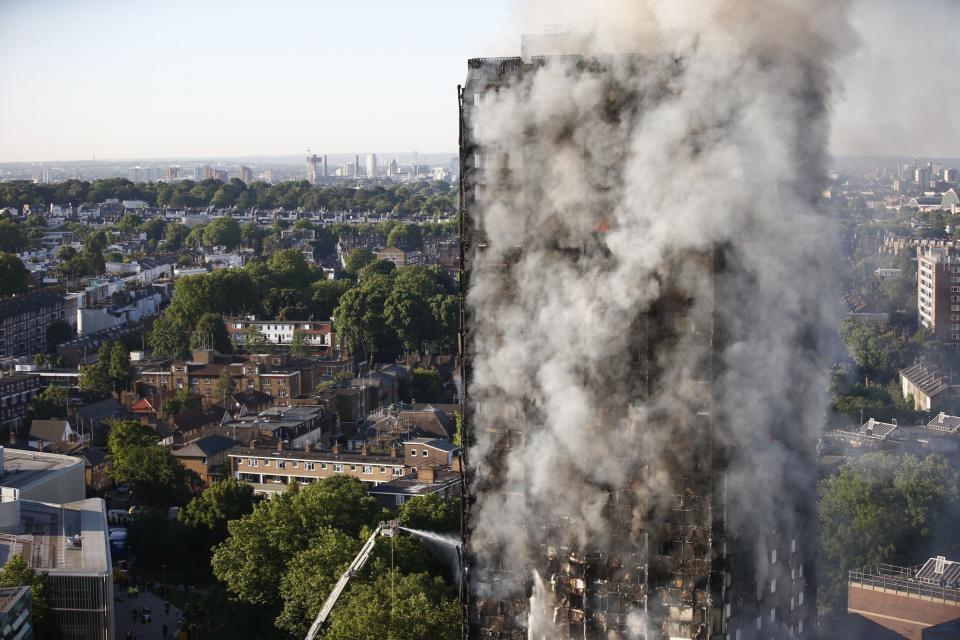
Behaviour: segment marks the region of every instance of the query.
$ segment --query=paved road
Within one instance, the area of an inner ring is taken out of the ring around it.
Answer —
[[[168,614],[164,614],[164,600],[150,591],[141,591],[137,597],[130,599],[127,595],[125,587],[115,586],[114,592],[115,600],[115,612],[117,640],[124,640],[127,627],[131,628],[134,638],[141,640],[163,640],[162,628],[165,623],[168,628],[167,640],[175,639],[178,628],[178,619],[182,613],[171,604]],[[133,614],[134,609],[141,610],[145,607],[151,610],[151,622],[144,623],[140,616],[135,622]]]

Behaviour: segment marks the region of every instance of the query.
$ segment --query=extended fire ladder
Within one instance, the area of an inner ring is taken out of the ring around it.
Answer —
[[[365,566],[373,549],[378,535],[393,537],[399,527],[399,520],[381,521],[348,568],[341,576],[323,605],[317,617],[309,630],[305,640],[313,640],[325,622],[335,604],[351,578]]]

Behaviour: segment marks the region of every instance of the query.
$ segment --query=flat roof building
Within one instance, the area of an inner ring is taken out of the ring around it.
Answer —
[[[5,564],[20,554],[29,567],[49,575],[52,587],[52,607],[58,619],[64,638],[83,640],[115,640],[112,564],[107,532],[106,505],[102,499],[89,499],[59,504],[19,499],[0,503],[0,564]]]

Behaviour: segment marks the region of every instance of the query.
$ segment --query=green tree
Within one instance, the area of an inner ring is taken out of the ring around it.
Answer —
[[[81,390],[93,395],[104,398],[108,397],[114,392],[114,383],[109,370],[112,352],[111,343],[105,342],[101,345],[96,363],[80,366],[79,385]]]
[[[317,532],[309,548],[298,553],[290,562],[280,582],[280,594],[283,601],[283,608],[277,620],[277,626],[297,637],[304,636],[342,573],[348,568],[362,544],[359,540],[333,528],[326,527]]]
[[[216,482],[208,488],[199,496],[193,498],[179,514],[178,518],[181,523],[190,529],[197,530],[203,529],[209,543],[207,548],[226,539],[228,533],[227,522],[241,518],[252,512],[256,501],[252,486],[232,478],[226,478]]]
[[[119,229],[125,232],[132,232],[138,228],[142,224],[142,220],[136,215],[129,213],[125,213],[121,218],[117,225]]]
[[[392,282],[387,276],[373,275],[363,280],[358,286],[351,289],[342,295],[334,314],[340,341],[354,353],[365,352],[371,361],[379,354],[393,354],[399,351],[402,346],[386,320],[383,311],[385,302],[393,286]]]
[[[27,293],[28,289],[28,279],[29,273],[17,255],[0,251],[0,297],[5,296],[9,296]]]
[[[325,640],[365,640],[371,638],[386,638],[409,640],[420,638],[455,638],[461,632],[461,615],[459,603],[443,580],[425,573],[398,576],[380,575],[372,582],[357,582],[332,612],[328,629],[324,635]]]
[[[153,429],[134,421],[116,421],[109,421],[108,449],[111,455],[110,476],[119,483],[129,483],[137,500],[144,505],[164,507],[182,502],[187,493],[185,469],[169,450],[157,443],[158,437]]]
[[[361,279],[370,275],[378,274],[388,276],[392,274],[396,270],[396,266],[392,261],[386,260],[375,260],[367,265],[360,271],[359,276]]]
[[[228,216],[222,216],[213,219],[206,227],[203,232],[203,244],[206,246],[223,246],[229,249],[234,249],[240,244],[241,236],[239,223],[235,218]]]
[[[220,373],[214,389],[217,397],[224,400],[234,394],[236,390],[236,385],[234,380],[228,369],[224,368]]]
[[[346,257],[344,268],[348,273],[356,275],[365,267],[375,260],[375,254],[368,249],[362,248],[356,248]]]
[[[422,231],[419,225],[406,223],[401,223],[394,227],[387,237],[387,244],[405,249],[423,249],[423,240]]]
[[[74,329],[66,320],[57,320],[48,325],[46,333],[47,335],[47,345],[52,351],[58,345],[73,338],[74,334]]]
[[[107,370],[115,389],[125,389],[129,385],[131,373],[129,353],[120,341],[115,341],[111,348],[109,362]]]
[[[152,327],[147,337],[147,341],[155,356],[182,359],[188,356],[188,347],[187,334],[180,324],[167,313],[154,320]]]
[[[165,400],[161,407],[161,412],[163,416],[168,417],[179,414],[200,406],[201,402],[200,397],[192,393],[187,389],[179,389],[170,397]]]
[[[38,573],[27,564],[22,555],[18,553],[11,558],[0,570],[0,587],[6,588],[10,587],[29,586],[31,590],[31,614],[33,630],[32,637],[38,640],[57,640],[62,637],[59,624],[52,606],[53,600],[53,588],[47,573]]]
[[[309,311],[311,316],[318,319],[328,319],[332,317],[341,297],[353,284],[348,280],[329,280],[323,279],[312,283],[308,292],[309,300]]]
[[[438,371],[434,369],[422,368],[415,368],[406,379],[401,382],[400,393],[404,400],[420,402],[444,402],[447,398]]]
[[[19,224],[7,218],[0,218],[0,251],[10,253],[15,253],[25,248],[27,243],[27,238],[26,234]]]
[[[29,402],[27,409],[27,420],[46,419],[65,419],[67,416],[67,411],[68,393],[66,388],[55,386],[49,386]]]
[[[461,503],[459,497],[443,498],[436,494],[429,494],[424,496],[416,496],[406,501],[397,512],[397,517],[403,526],[415,529],[437,532],[455,533],[460,531],[461,519]]]
[[[868,454],[843,466],[838,476],[820,481],[820,503],[822,570],[819,598],[826,606],[839,607],[844,604],[848,571],[881,563],[912,565],[932,555],[951,555],[960,550],[960,542],[950,531],[960,511],[960,473],[951,469],[945,460],[934,455],[921,460],[909,455],[896,457],[886,454]]]
[[[308,355],[310,350],[305,331],[301,329],[295,329],[291,341],[289,348],[289,354],[293,357],[304,357]]]
[[[202,315],[191,333],[190,344],[190,350],[197,350],[211,348],[219,353],[227,354],[232,352],[232,345],[229,334],[221,316],[215,313],[207,313]]]
[[[295,486],[269,500],[257,504],[252,513],[228,524],[229,538],[215,548],[212,561],[215,576],[238,598],[255,605],[280,605],[281,598],[278,587],[288,564],[296,554],[308,548],[312,540],[325,528],[332,527],[351,537],[357,537],[364,526],[373,526],[384,514],[378,502],[367,495],[361,482],[349,476],[339,475],[301,487]]]
[[[251,324],[248,329],[245,337],[244,346],[245,351],[252,354],[268,354],[273,353],[274,346],[262,332],[259,327],[259,325]]]

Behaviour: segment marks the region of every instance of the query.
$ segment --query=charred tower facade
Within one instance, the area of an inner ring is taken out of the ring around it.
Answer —
[[[522,640],[548,638],[729,639],[807,637],[813,629],[813,442],[788,419],[798,399],[777,398],[765,412],[741,420],[733,388],[759,378],[740,375],[730,358],[755,329],[744,311],[768,301],[748,248],[720,236],[680,242],[663,238],[693,230],[661,230],[655,212],[632,213],[645,204],[631,173],[643,169],[637,140],[648,110],[677,98],[678,82],[688,70],[679,56],[529,56],[470,60],[460,99],[462,330],[465,470],[463,588],[465,638]],[[683,134],[691,147],[710,145],[711,122]],[[810,348],[817,338],[801,325],[789,337],[798,351]],[[791,468],[766,486],[747,486],[766,479],[768,467]]]

